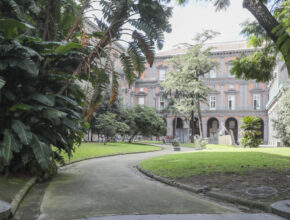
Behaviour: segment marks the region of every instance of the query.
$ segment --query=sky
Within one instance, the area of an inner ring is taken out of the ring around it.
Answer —
[[[227,10],[223,10],[218,12],[215,11],[215,8],[211,2],[204,2],[193,0],[189,0],[190,2],[183,6],[179,6],[175,4],[172,4],[173,8],[173,17],[169,20],[172,25],[172,32],[168,34],[165,34],[165,43],[163,49],[164,50],[172,48],[175,45],[179,43],[193,43],[192,39],[193,39],[196,33],[200,33],[204,30],[208,29],[216,31],[220,33],[220,35],[210,41],[213,42],[217,42],[236,41],[245,39],[240,33],[243,28],[239,25],[247,19],[254,20],[254,18],[248,10],[242,7],[242,0],[232,0],[230,6]]]
[[[208,1],[192,0],[188,0],[188,3],[183,6],[177,5],[175,0],[173,0],[171,4],[173,8],[173,15],[170,20],[172,27],[172,33],[165,33],[165,43],[162,50],[168,50],[180,43],[194,43],[192,39],[194,38],[196,34],[208,29],[221,33],[209,42],[222,42],[242,40],[246,38],[240,34],[242,27],[239,25],[246,20],[254,20],[254,18],[248,10],[242,7],[242,0],[232,0],[230,7],[223,11],[216,12],[213,3]],[[93,14],[101,18],[101,13],[95,11],[87,14],[89,17]],[[97,3],[93,3],[95,8],[101,7]],[[125,34],[124,39],[129,38]],[[119,43],[123,44],[125,43],[121,42]]]

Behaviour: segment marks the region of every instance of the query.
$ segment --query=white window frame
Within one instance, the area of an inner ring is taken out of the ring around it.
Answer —
[[[261,94],[253,94],[253,104],[254,110],[260,110],[261,108]]]
[[[228,77],[232,77],[231,78],[236,76],[232,75],[230,71],[231,71],[232,67],[232,63],[230,63],[232,62],[228,63],[227,68]]]
[[[138,104],[141,105],[145,105],[145,97],[138,97]]]
[[[165,101],[161,96],[159,99],[159,110],[163,110],[165,107]],[[163,103],[163,108],[161,104]]]
[[[215,67],[211,70],[210,70],[209,74],[210,78],[216,78],[217,76],[217,68]]]
[[[217,96],[213,95],[214,96],[210,96],[209,99],[209,104],[210,110],[216,110],[217,98]]]
[[[235,110],[236,101],[234,100],[236,99],[235,95],[228,95],[228,109],[231,110]]]
[[[164,69],[159,69],[159,79],[160,81],[164,81],[166,77],[166,70]]]
[[[233,84],[229,84],[229,89],[234,89],[235,87],[235,85]]]
[[[144,92],[144,88],[142,87],[140,87],[139,90],[139,92]]]

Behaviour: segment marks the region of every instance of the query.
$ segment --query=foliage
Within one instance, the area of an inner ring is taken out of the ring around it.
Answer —
[[[239,127],[242,129],[243,139],[242,137],[241,145],[244,147],[250,147],[250,148],[254,147],[258,147],[262,142],[258,136],[261,135],[261,122],[259,117],[251,116],[247,116],[242,118],[242,125]]]
[[[172,142],[171,143],[173,147],[179,147],[180,146],[180,142],[179,144],[178,140],[174,139],[170,141]]]
[[[1,57],[0,66],[0,73],[1,81],[5,83],[1,86],[0,109],[0,121],[1,125],[0,130],[1,156],[6,172],[22,169],[31,171],[36,169],[39,175],[41,175],[48,171],[53,164],[50,160],[63,160],[59,153],[64,150],[70,157],[74,149],[74,144],[81,142],[82,135],[81,108],[80,104],[83,98],[82,93],[79,88],[74,84],[69,87],[69,94],[66,96],[58,95],[56,91],[71,77],[62,73],[73,65],[81,55],[73,56],[75,50],[69,44],[54,42],[45,42],[38,38],[32,36],[22,35],[18,35],[19,27],[23,23],[10,18],[10,26],[5,29],[2,26],[2,36],[0,42]],[[61,47],[67,49],[66,53],[56,52]],[[52,151],[51,145],[57,146],[57,151]],[[5,36],[13,37],[13,39],[6,38]]]
[[[284,146],[286,146],[290,147],[290,88],[288,87],[286,87],[282,96],[281,101],[279,105],[279,109],[277,113],[278,117],[276,117],[278,118],[273,120],[274,128],[276,131],[276,135],[282,142]]]
[[[116,117],[118,115],[108,112],[98,116],[95,121],[95,128],[98,129],[99,133],[105,136],[105,140],[104,143],[105,145],[108,140],[108,139],[113,137],[118,133],[119,133],[123,134],[127,132],[129,128],[125,123],[117,121]]]
[[[137,105],[133,108],[129,109],[128,108],[125,114],[127,116],[125,120],[125,122],[129,127],[130,128],[128,132],[131,137],[130,136],[129,142],[133,142],[132,141],[136,135],[142,135],[146,137],[155,136],[162,136],[166,134],[166,125],[162,118],[158,116],[155,110],[155,109],[145,106]]]

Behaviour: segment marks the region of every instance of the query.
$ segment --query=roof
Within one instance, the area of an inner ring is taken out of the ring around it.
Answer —
[[[212,50],[213,54],[215,52],[229,51],[242,50],[253,49],[253,48],[248,47],[248,42],[246,41],[235,41],[231,42],[227,42],[209,43],[205,44],[206,49],[207,48],[210,47],[214,48]],[[161,51],[156,54],[157,57],[171,56],[182,55],[180,54],[185,54],[187,51],[191,46],[188,44],[179,44],[174,48],[169,50]]]

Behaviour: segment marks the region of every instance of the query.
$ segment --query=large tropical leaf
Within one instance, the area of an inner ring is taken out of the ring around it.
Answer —
[[[11,18],[7,19],[0,19],[0,32],[2,32],[6,38],[12,39],[18,35],[20,31],[23,31],[29,28],[33,28],[31,25],[24,23],[21,22]]]
[[[21,144],[18,144],[15,139],[13,133],[11,132],[7,129],[5,129],[4,132],[4,139],[2,144],[2,148],[1,150],[4,162],[5,165],[9,165],[11,160],[13,157],[13,152],[19,152],[21,147]]]
[[[3,88],[6,82],[0,78],[0,90]]]
[[[18,120],[13,120],[12,122],[12,126],[11,126],[14,132],[16,133],[23,144],[26,145],[30,144],[32,138],[32,134],[29,128],[20,121]]]
[[[33,100],[38,101],[38,102],[48,106],[50,107],[54,106],[55,102],[55,100],[53,96],[49,96],[38,93],[34,93],[36,94],[32,94],[29,98]]]
[[[60,119],[66,116],[67,114],[67,113],[54,109],[46,109],[45,111],[44,109],[43,116],[52,122],[56,125],[59,125],[60,123]]]
[[[65,54],[65,53],[69,52],[74,49],[80,48],[83,46],[80,44],[72,42],[69,42],[64,45],[62,45],[56,48],[55,51],[56,52],[61,54]]]
[[[43,170],[47,170],[47,169],[49,166],[51,154],[51,150],[50,146],[49,146],[43,142],[40,141],[38,137],[34,134],[33,134],[32,138],[31,147],[35,156],[35,157],[37,160],[37,161]]]
[[[26,104],[22,103],[18,103],[14,105],[8,110],[14,112],[20,110],[25,111],[29,111],[33,109],[33,106]]]

